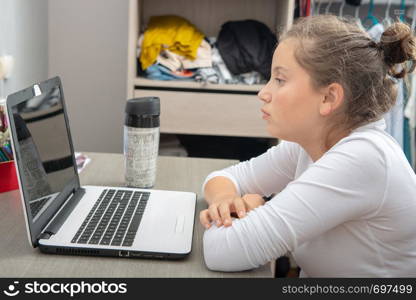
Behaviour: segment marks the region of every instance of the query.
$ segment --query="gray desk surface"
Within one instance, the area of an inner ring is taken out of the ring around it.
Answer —
[[[272,276],[271,268],[269,264],[255,270],[245,272],[231,273],[213,272],[208,270],[204,263],[202,252],[202,241],[203,229],[199,222],[199,211],[207,207],[201,193],[201,184],[208,173],[236,163],[232,160],[173,157],[160,156],[158,160],[158,169],[155,189],[190,191],[197,193],[198,197],[197,209],[192,249],[191,254],[184,260],[176,261],[104,257],[70,256],[43,254],[37,249],[33,249],[28,241],[24,221],[19,192],[15,191],[0,194],[0,235],[2,239],[0,246],[0,277],[6,277],[268,277]],[[123,186],[123,156],[119,154],[85,153],[93,160],[80,175],[82,185],[96,185]]]

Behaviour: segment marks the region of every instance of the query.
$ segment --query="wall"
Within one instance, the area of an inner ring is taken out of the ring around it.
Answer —
[[[66,102],[68,109],[72,135],[76,151],[115,152],[122,152],[122,139],[124,115],[124,105],[126,100],[128,13],[128,0],[121,0],[54,0],[49,2],[49,77],[59,75],[62,79]]]
[[[48,0],[38,0],[34,1],[20,0],[0,0],[0,55],[12,55],[15,61],[14,68],[10,78],[0,83],[0,98],[29,86],[36,82],[42,81],[47,79],[48,73]]]

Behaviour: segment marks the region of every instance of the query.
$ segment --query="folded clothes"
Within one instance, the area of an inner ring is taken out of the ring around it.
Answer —
[[[254,71],[250,72],[237,75],[237,77],[240,83],[243,83],[249,85],[257,84],[261,84],[265,83],[265,81],[260,73],[256,72],[257,71]]]
[[[150,79],[159,80],[193,80],[194,74],[196,73],[189,70],[176,71],[172,71],[165,67],[157,63],[148,67],[145,71],[146,77]]]
[[[203,68],[197,69],[194,77],[195,81],[200,82],[222,84],[245,84],[249,85],[258,84],[262,84],[266,81],[263,79],[261,74],[255,71],[250,72],[237,75],[233,75],[229,80],[225,81],[221,75],[221,71],[219,69],[215,64],[212,68]]]
[[[213,68],[201,68],[196,71],[195,80],[196,81],[198,82],[211,83],[217,84],[220,83],[220,78],[217,71]]]
[[[214,36],[207,39],[210,43],[212,48],[212,68],[201,68],[196,71],[195,80],[201,82],[215,83],[224,84],[246,84],[250,85],[255,84],[261,84],[265,82],[260,73],[255,71],[244,73],[238,75],[234,75],[230,72],[225,63],[217,47],[217,40]]]
[[[166,16],[153,16],[151,17],[147,28],[144,34],[143,42],[141,46],[140,60],[142,69],[145,70],[150,66],[156,62],[158,56],[164,48],[172,52],[192,60],[196,59],[197,55],[197,51],[204,37],[204,36],[192,23],[181,17],[168,15]]]
[[[203,39],[197,51],[197,55],[195,59],[190,59],[184,56],[175,53],[167,49],[163,49],[157,58],[157,62],[168,68],[173,71],[184,69],[192,69],[201,68],[212,67],[211,48],[210,44]]]
[[[201,44],[197,52],[197,58],[193,61],[168,50],[162,50],[161,54],[157,57],[157,62],[149,67],[145,70],[139,69],[139,73],[149,79],[158,80],[177,80],[194,81],[203,83],[220,84],[261,84],[265,82],[260,73],[255,71],[234,75],[228,69],[216,45],[216,37],[210,37],[206,39],[202,40]],[[143,34],[138,38],[137,52],[137,56],[140,57],[144,36]]]
[[[219,83],[235,83],[235,79],[234,81],[233,76],[231,73],[228,69],[216,45],[216,38],[211,38],[210,40],[213,45],[212,54],[212,58],[214,66],[214,67],[217,71],[219,75]]]

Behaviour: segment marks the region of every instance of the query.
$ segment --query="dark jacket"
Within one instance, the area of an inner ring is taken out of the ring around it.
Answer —
[[[236,75],[253,71],[259,72],[266,79],[270,79],[270,71],[273,53],[276,46],[277,41],[276,37],[266,25],[260,22],[253,20],[245,20],[243,21],[230,21],[223,24],[217,40],[217,46],[222,57],[227,67],[232,73]]]

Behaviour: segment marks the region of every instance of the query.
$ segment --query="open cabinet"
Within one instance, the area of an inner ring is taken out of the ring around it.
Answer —
[[[148,79],[137,76],[137,43],[139,35],[143,32],[151,16],[164,15],[176,15],[186,18],[208,37],[217,37],[223,23],[238,20],[253,19],[264,23],[276,34],[282,27],[290,27],[293,21],[294,0],[178,0],[174,1],[164,0],[130,0],[129,13],[127,93],[128,98],[150,96],[159,96],[161,103],[161,133],[178,134],[211,135],[246,137],[269,137],[262,119],[260,110],[261,104],[256,96],[262,85],[226,84],[217,84],[177,81],[161,81]]]

